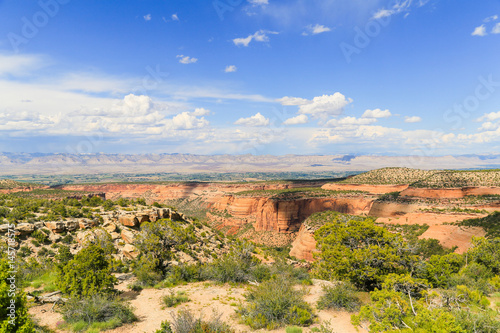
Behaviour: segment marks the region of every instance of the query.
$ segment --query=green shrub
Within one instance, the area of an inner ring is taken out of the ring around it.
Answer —
[[[302,298],[304,293],[294,289],[290,281],[282,277],[278,277],[265,282],[254,288],[245,296],[248,303],[247,307],[241,307],[237,310],[245,323],[255,329],[265,328],[272,329],[286,325],[292,325],[307,326],[311,324],[314,316],[311,308]]]
[[[42,244],[46,243],[49,239],[47,235],[41,231],[39,230],[35,230],[35,231],[31,233],[31,237],[35,238],[38,242]]]
[[[400,274],[412,270],[419,261],[412,247],[399,235],[393,234],[386,229],[375,225],[373,218],[352,216],[335,212],[323,212],[312,216],[327,223],[316,231],[314,236],[317,241],[317,247],[320,251],[313,265],[313,272],[319,279],[334,280],[349,280],[360,289],[373,290],[380,287],[386,275],[393,273]]]
[[[454,313],[456,319],[459,325],[467,332],[496,333],[500,332],[500,321],[493,311],[472,312],[464,309],[465,310],[459,310]]]
[[[32,253],[31,249],[27,246],[26,247],[25,245],[20,247],[17,253],[18,255],[24,258],[24,257],[28,257]]]
[[[463,265],[464,265],[465,261],[462,255],[454,253],[451,253],[444,256],[436,255],[431,256],[425,268],[425,278],[435,287],[448,287],[451,282],[450,280],[453,274],[458,273]]]
[[[489,269],[495,274],[500,274],[500,238],[487,239],[485,238],[478,238],[474,237],[472,240],[472,247],[468,250],[466,254],[470,260],[478,263],[483,265]]]
[[[74,296],[90,296],[96,294],[110,293],[114,290],[113,287],[117,280],[111,273],[110,263],[105,254],[103,249],[93,244],[83,249],[71,260],[65,265],[59,269],[59,276],[58,285],[64,293]]]
[[[78,328],[81,330],[88,328],[100,328],[111,329],[122,325],[123,324],[132,322],[137,319],[134,314],[131,307],[126,303],[116,298],[110,298],[104,295],[95,294],[91,296],[82,298],[75,297],[68,300],[63,306],[61,311],[63,315],[64,320],[70,324],[74,324],[73,329]]]
[[[183,223],[164,219],[163,219],[153,223],[149,222],[144,222],[141,226],[141,232],[137,235],[135,243],[136,247],[140,250],[142,256],[147,255],[149,261],[150,259],[155,266],[155,271],[162,274],[166,273],[167,267],[166,262],[172,258],[172,254],[171,250],[176,246],[182,244],[187,244],[195,242],[196,238],[192,232],[183,227]]]
[[[40,257],[47,256],[49,251],[44,247],[42,247],[37,253],[38,256]]]
[[[74,240],[72,235],[70,234],[68,234],[63,237],[62,236],[61,242],[65,244],[71,244],[73,241]]]
[[[166,307],[174,307],[182,303],[188,302],[191,300],[187,297],[185,292],[179,291],[176,294],[173,290],[169,290],[169,293],[162,298],[163,302],[164,303]]]
[[[303,332],[302,328],[294,326],[290,327],[286,327],[285,332],[288,333],[301,333]]]
[[[154,333],[230,333],[234,333],[234,330],[227,324],[221,320],[221,315],[216,312],[214,312],[211,318],[207,321],[203,321],[200,316],[198,319],[194,315],[189,309],[181,309],[177,314],[173,314],[173,318],[171,322],[166,321],[162,322],[160,330],[158,330]]]
[[[134,274],[137,278],[137,284],[143,287],[150,287],[155,285],[163,279],[163,275],[162,272],[158,271],[156,261],[155,259],[145,255],[143,255],[137,260],[132,264],[132,269]]]
[[[251,275],[251,269],[258,264],[258,260],[252,256],[252,248],[241,245],[236,248],[231,252],[224,255],[207,266],[205,273],[207,278],[221,283],[234,282],[246,282],[255,278]]]
[[[28,313],[28,306],[26,297],[23,291],[18,289],[14,295],[11,294],[10,287],[12,281],[10,280],[11,274],[9,274],[10,269],[9,262],[1,257],[0,260],[0,332],[13,333],[15,332],[28,333],[34,332],[33,322],[32,322]],[[8,307],[14,307],[14,318],[7,317],[11,315],[11,309]],[[14,325],[8,320],[13,319]],[[12,300],[15,304],[10,304]]]
[[[351,283],[347,282],[340,282],[333,286],[323,286],[324,295],[321,296],[318,302],[318,309],[330,309],[339,310],[344,309],[350,312],[357,311],[359,308],[361,303],[359,298],[357,297],[355,287]]]

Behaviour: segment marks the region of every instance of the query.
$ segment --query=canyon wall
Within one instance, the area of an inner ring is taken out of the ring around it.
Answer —
[[[500,195],[500,187],[465,187],[461,188],[447,188],[443,189],[423,188],[408,188],[404,190],[399,194],[402,196],[415,197],[436,199],[447,198],[463,198],[467,196],[490,195]]]
[[[384,194],[392,192],[400,192],[408,188],[408,185],[402,184],[404,185],[376,185],[354,184],[333,183],[329,183],[322,186],[322,188],[326,190],[343,191],[362,191],[367,192],[373,194]]]
[[[72,185],[64,185],[57,187],[64,190],[94,192],[102,192],[106,193],[106,198],[113,200],[121,197],[126,198],[138,198],[143,197],[147,200],[160,202],[167,200],[189,198],[193,198],[203,196],[208,202],[217,200],[222,196],[228,193],[234,193],[252,190],[274,190],[289,189],[313,186],[321,186],[326,182],[308,182],[274,183],[240,183],[194,182],[159,184],[150,183],[140,184],[129,184],[125,183],[119,184],[94,184]]]
[[[256,231],[265,231],[290,232],[299,230],[302,223],[306,218],[314,213],[329,210],[356,215],[369,213],[373,200],[361,197],[351,198],[300,198],[292,200],[283,200],[264,197],[236,197],[232,195],[228,195],[211,204],[211,208],[220,211],[226,211],[231,217],[227,219],[226,224],[240,224],[253,223]]]
[[[300,228],[295,240],[293,241],[291,250],[289,254],[296,258],[305,260],[309,262],[313,262],[314,258],[313,254],[316,250],[316,246],[317,242],[314,238],[314,231],[310,230],[307,226],[303,224]]]

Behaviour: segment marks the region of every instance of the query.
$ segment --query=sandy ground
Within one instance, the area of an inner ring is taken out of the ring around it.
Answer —
[[[138,318],[137,322],[107,331],[111,333],[150,333],[160,328],[162,321],[171,319],[173,313],[183,308],[189,308],[196,314],[208,319],[212,316],[214,310],[221,314],[221,318],[238,332],[252,332],[251,328],[239,323],[235,310],[240,302],[244,301],[244,295],[247,287],[235,287],[228,285],[219,285],[208,282],[193,283],[172,288],[175,292],[180,291],[186,292],[191,301],[174,308],[165,308],[161,298],[169,293],[169,289],[144,289],[140,293],[131,291],[126,287],[132,281],[125,281],[116,287],[123,292],[122,297],[129,300],[134,309],[134,312]],[[329,321],[335,333],[364,333],[363,329],[356,330],[350,321],[351,313],[339,311],[322,310],[316,311],[317,317],[314,325],[303,329],[303,333],[310,332],[312,327],[319,327],[322,322]],[[49,327],[57,332],[65,332],[57,328],[57,324],[63,322],[61,314],[51,311],[51,303],[39,306],[34,306],[29,311],[41,324]],[[305,287],[308,292],[304,299],[314,307],[322,292],[322,285],[329,282],[314,279],[314,285]],[[258,330],[253,332],[286,332],[284,328],[271,331],[265,330]]]
[[[485,232],[482,228],[476,227],[461,227],[449,224],[458,222],[467,219],[483,217],[487,214],[470,214],[458,213],[454,214],[448,213],[442,213],[416,212],[406,214],[400,217],[381,218],[377,218],[377,222],[388,224],[425,224],[429,225],[429,229],[420,236],[420,238],[433,238],[439,240],[442,245],[447,248],[458,247],[455,252],[460,253],[465,253],[470,246],[472,237],[481,237],[485,236]]]

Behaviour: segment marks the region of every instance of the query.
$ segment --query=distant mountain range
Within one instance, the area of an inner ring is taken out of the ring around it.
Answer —
[[[219,173],[270,172],[302,172],[347,171],[365,171],[385,167],[404,167],[426,169],[463,169],[500,168],[500,155],[429,156],[425,157],[409,156],[333,155],[285,155],[281,156],[263,155],[202,155],[180,154],[69,154],[13,153],[0,153],[0,175],[44,174],[49,175],[112,173],[206,173],[215,172]]]

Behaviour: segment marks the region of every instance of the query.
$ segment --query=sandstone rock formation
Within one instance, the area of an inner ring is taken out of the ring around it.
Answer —
[[[291,250],[289,254],[294,257],[305,260],[309,262],[314,261],[313,254],[316,250],[316,241],[314,238],[314,233],[311,228],[307,227],[306,225],[302,225],[298,233],[296,238],[292,244]]]
[[[266,231],[287,232],[298,231],[303,221],[309,216],[314,213],[329,210],[358,215],[368,213],[372,205],[373,199],[367,199],[361,196],[353,198],[303,198],[291,200],[283,200],[264,197],[239,197],[228,195],[211,205],[212,208],[218,211],[226,211],[231,217],[227,218],[225,224],[228,225],[243,225],[247,223],[254,223],[254,227],[256,231]]]

